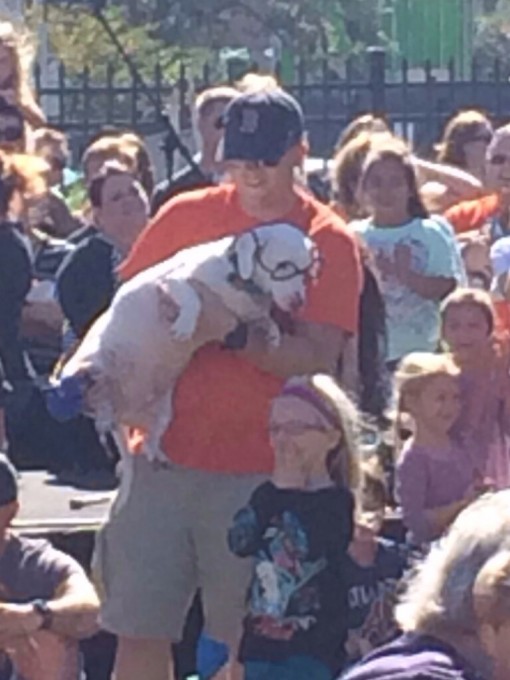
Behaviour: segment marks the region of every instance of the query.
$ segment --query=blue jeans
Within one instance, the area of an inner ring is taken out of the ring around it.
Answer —
[[[245,661],[244,666],[245,671],[244,680],[332,680],[333,675],[331,670],[321,662],[309,656],[293,656],[278,662],[252,661]]]

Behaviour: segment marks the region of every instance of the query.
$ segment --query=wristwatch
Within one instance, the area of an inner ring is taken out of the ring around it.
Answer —
[[[51,628],[53,621],[53,613],[47,601],[43,599],[37,599],[33,601],[32,600],[31,604],[35,612],[41,616],[42,622],[40,628],[42,630],[47,630]]]

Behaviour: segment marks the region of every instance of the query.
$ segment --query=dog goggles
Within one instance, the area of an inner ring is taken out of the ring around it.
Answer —
[[[312,255],[310,264],[305,267],[301,268],[291,261],[283,261],[278,263],[273,269],[263,261],[262,254],[263,249],[255,232],[252,232],[252,236],[256,244],[256,249],[254,257],[257,263],[263,271],[269,274],[270,278],[275,281],[283,281],[290,280],[298,276],[303,276],[308,277],[314,280],[318,278],[319,273],[323,260],[317,248],[313,248]]]

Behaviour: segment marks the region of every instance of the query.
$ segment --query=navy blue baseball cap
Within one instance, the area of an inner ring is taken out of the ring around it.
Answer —
[[[18,484],[17,479],[18,475],[15,468],[9,459],[5,454],[0,454],[0,508],[17,500],[18,496]]]
[[[280,89],[273,89],[241,94],[230,103],[222,117],[222,127],[224,127],[224,160],[235,160],[261,162],[271,165],[277,165],[286,152],[303,139],[304,129],[304,116],[299,103],[291,96]]]

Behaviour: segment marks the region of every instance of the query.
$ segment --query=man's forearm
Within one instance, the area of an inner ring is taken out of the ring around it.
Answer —
[[[481,194],[482,187],[481,182],[471,174],[459,168],[429,161],[414,157],[413,163],[418,173],[421,182],[431,181],[435,181],[443,183],[456,192],[464,196],[471,196],[475,197]]]
[[[273,349],[268,349],[266,341],[258,334],[256,329],[249,329],[247,346],[244,352],[260,369],[275,375],[286,378],[293,376],[321,372],[336,375],[338,363],[343,351],[344,346],[349,334],[341,329],[324,327],[299,320],[295,325],[294,335],[283,334],[280,347]]]
[[[87,605],[83,603],[71,603],[63,601],[51,601],[50,606],[53,613],[53,622],[50,631],[73,638],[80,639],[92,636],[99,630],[98,619],[98,608],[91,605]]]
[[[66,636],[78,639],[91,636],[98,631],[99,600],[92,585],[81,583],[77,586],[63,587],[61,593],[57,592],[56,597],[48,602],[52,615],[51,631]]]

